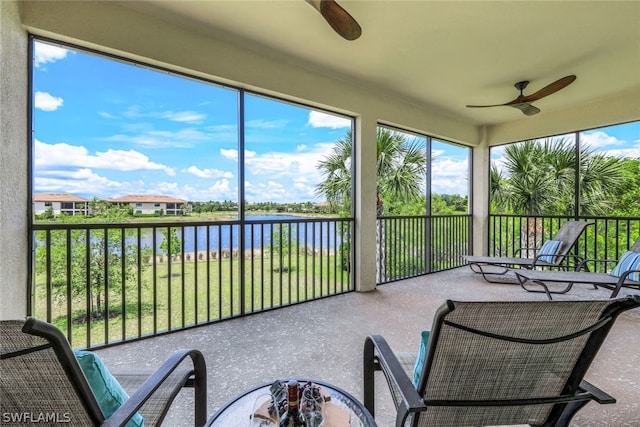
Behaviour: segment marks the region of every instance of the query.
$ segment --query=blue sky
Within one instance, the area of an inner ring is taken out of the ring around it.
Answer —
[[[43,43],[36,43],[34,63],[34,188],[36,192],[72,193],[85,197],[114,197],[130,194],[163,194],[194,201],[219,200],[238,200],[238,93],[234,90],[87,54],[70,51]],[[350,119],[330,115],[252,95],[246,98],[245,121],[246,198],[249,202],[268,201],[285,202],[318,201],[314,191],[321,178],[315,165],[329,153],[337,139],[344,136],[350,125]]]
[[[640,121],[618,125],[589,130],[581,132],[581,143],[593,151],[616,157],[640,158]],[[498,147],[494,147],[491,151],[491,159],[500,166],[505,146]],[[575,133],[558,136],[558,138],[568,138],[573,141]]]
[[[238,95],[235,90],[85,53],[77,52],[38,42],[35,47],[34,66],[34,192],[70,193],[85,197],[109,198],[132,194],[166,195],[192,201],[237,200],[238,188]],[[245,156],[246,172],[245,189],[247,202],[320,202],[314,190],[322,178],[315,166],[330,153],[336,140],[344,136],[350,125],[349,119],[254,95],[247,95],[245,106]],[[468,149],[440,142],[433,142],[433,192],[468,195]],[[640,123],[585,132],[585,138],[592,147],[616,155],[640,156]],[[492,158],[499,158],[501,149],[492,149]]]

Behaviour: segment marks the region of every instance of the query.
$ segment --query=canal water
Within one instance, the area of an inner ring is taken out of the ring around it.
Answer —
[[[244,232],[245,250],[258,249],[282,244],[283,247],[311,247],[332,250],[341,243],[340,224],[336,233],[336,222],[332,220],[307,222],[299,216],[279,215],[270,216],[247,216],[246,221],[284,221],[282,222],[252,223],[244,224]],[[205,226],[183,226],[177,228],[177,236],[180,241],[184,241],[184,253],[204,251],[237,250],[239,246],[240,224],[211,223]],[[162,255],[161,243],[166,239],[167,227],[157,227],[155,235],[156,251]],[[152,232],[150,231],[142,236],[142,247],[152,248],[153,244]]]

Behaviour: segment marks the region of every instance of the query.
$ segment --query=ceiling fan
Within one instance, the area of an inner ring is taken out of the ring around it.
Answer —
[[[550,84],[536,92],[530,95],[523,95],[523,91],[529,83],[529,81],[523,81],[519,82],[514,85],[520,92],[519,96],[513,100],[503,104],[485,105],[468,105],[465,107],[474,108],[480,108],[502,106],[510,106],[518,109],[528,116],[535,115],[541,111],[530,103],[550,95],[564,88],[576,80],[576,75],[569,75],[558,80]]]
[[[333,0],[305,0],[316,9],[339,35],[348,40],[355,40],[360,37],[362,31],[360,26],[348,12]]]

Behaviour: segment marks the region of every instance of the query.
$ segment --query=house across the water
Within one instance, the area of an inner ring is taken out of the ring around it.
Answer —
[[[108,202],[122,206],[129,206],[133,208],[133,214],[153,214],[176,215],[182,215],[184,211],[187,201],[167,196],[159,195],[127,195],[117,198],[107,199]]]
[[[62,193],[35,193],[33,197],[33,206],[34,214],[39,215],[44,213],[51,208],[53,215],[67,214],[70,215],[87,215],[90,213],[89,206],[89,200],[72,194]]]

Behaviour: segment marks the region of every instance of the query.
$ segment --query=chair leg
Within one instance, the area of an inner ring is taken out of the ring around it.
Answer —
[[[575,401],[568,404],[555,425],[555,427],[564,427],[569,426],[570,423],[575,414],[589,402],[589,400],[584,400],[582,401]]]
[[[205,359],[200,352],[193,352],[190,354],[194,367],[194,377],[193,381],[194,395],[194,426],[199,427],[204,426],[207,421],[207,372]]]
[[[525,283],[529,281],[528,279],[522,276],[517,275],[518,279],[520,285],[525,291],[533,293],[545,293],[550,301],[552,298],[552,294],[564,294],[568,292],[573,288],[574,282],[569,282],[565,288],[561,290],[557,291],[551,291],[545,283],[539,280],[531,280],[531,282],[542,287],[544,290],[538,290],[530,289],[525,286]]]
[[[494,272],[486,271],[483,269],[481,264],[476,263],[472,263],[468,265],[473,273],[481,274],[484,280],[490,283],[501,284],[505,281],[492,280],[489,276],[503,276],[507,274],[510,270],[502,266],[494,265],[493,267],[504,269],[501,271],[496,271]],[[493,266],[488,263],[487,266]]]
[[[374,392],[375,384],[375,379],[374,375],[376,362],[374,356],[374,346],[372,340],[367,336],[364,346],[364,354],[363,365],[364,369],[363,376],[363,389],[364,405],[367,410],[375,417],[374,411],[375,407],[375,396]]]

